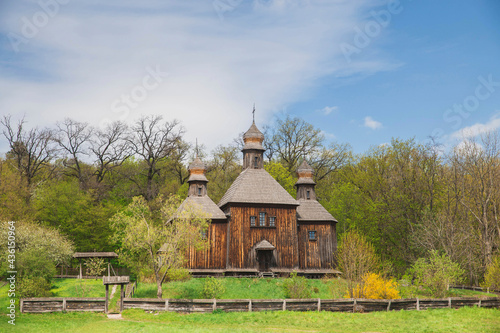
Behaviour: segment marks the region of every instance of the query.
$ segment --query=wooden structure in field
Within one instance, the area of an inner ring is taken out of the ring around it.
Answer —
[[[303,275],[320,275],[341,273],[335,270],[334,253],[337,249],[336,226],[337,221],[333,217],[316,199],[313,175],[314,171],[305,160],[297,170],[297,198],[293,198],[264,168],[263,154],[265,150],[262,145],[264,136],[256,126],[255,121],[244,135],[243,160],[243,170],[217,205],[209,198],[205,173],[206,167],[198,157],[188,167],[190,173],[188,197],[179,209],[188,204],[196,203],[212,218],[206,236],[210,243],[209,248],[204,250],[189,249],[187,267],[193,274],[204,275],[267,275],[284,274],[295,271]]]

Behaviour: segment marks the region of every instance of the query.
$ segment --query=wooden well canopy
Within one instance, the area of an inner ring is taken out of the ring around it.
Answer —
[[[108,276],[110,276],[110,269],[113,269],[110,265],[110,259],[117,258],[118,258],[118,254],[114,252],[75,252],[72,257],[78,259],[79,263],[79,274],[78,278],[81,279],[83,278],[82,269],[82,259],[95,258],[102,258],[107,259],[108,263]]]

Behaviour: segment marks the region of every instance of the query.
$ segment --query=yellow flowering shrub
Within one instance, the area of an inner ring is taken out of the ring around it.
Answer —
[[[354,298],[379,299],[396,299],[400,298],[398,288],[398,283],[392,280],[385,279],[378,274],[374,273],[368,273],[363,276],[363,280],[361,284],[357,284],[354,288],[353,293]],[[344,297],[349,298],[349,293]]]

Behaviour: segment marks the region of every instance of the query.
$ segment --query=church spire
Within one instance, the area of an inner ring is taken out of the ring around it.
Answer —
[[[196,156],[192,163],[189,165],[188,170],[190,175],[188,180],[189,186],[188,195],[189,197],[194,196],[207,196],[207,186],[208,180],[205,175],[207,169],[205,165],[198,156],[198,149],[196,149]]]
[[[244,133],[243,138],[244,142],[244,146],[242,150],[243,154],[243,167],[244,169],[248,168],[261,169],[263,168],[263,153],[265,149],[262,145],[264,138],[263,134],[257,127],[255,123],[255,104],[252,112],[253,116],[253,122],[248,131]]]

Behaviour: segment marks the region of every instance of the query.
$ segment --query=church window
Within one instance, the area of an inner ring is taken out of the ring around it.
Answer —
[[[259,215],[259,226],[263,227],[266,226],[266,216],[265,212],[260,212]]]
[[[251,216],[250,219],[251,227],[255,227],[256,225],[256,216]]]
[[[308,234],[309,240],[314,240],[318,239],[316,237],[316,232],[315,230],[311,230],[307,232],[309,233]]]
[[[310,200],[310,190],[307,190],[306,195],[307,200]]]
[[[273,217],[269,217],[269,226],[271,227],[275,227],[275,223],[276,217],[272,216]]]
[[[254,168],[257,169],[258,167],[259,158],[256,156],[254,158]]]
[[[201,238],[203,239],[207,239],[207,230],[202,230],[201,233]]]
[[[200,187],[202,186],[198,187],[198,196],[202,196],[202,187]]]

